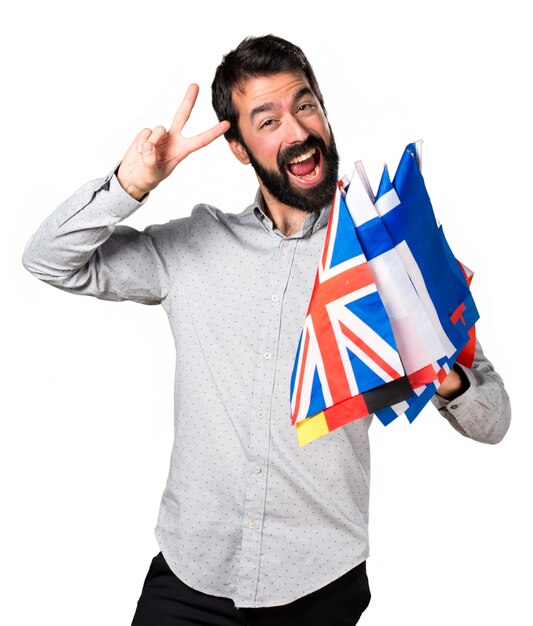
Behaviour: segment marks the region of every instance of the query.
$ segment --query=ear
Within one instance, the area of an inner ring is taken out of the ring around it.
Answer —
[[[234,155],[241,163],[245,164],[249,164],[250,160],[247,153],[245,148],[244,148],[243,144],[236,139],[232,139],[228,141],[231,150]]]

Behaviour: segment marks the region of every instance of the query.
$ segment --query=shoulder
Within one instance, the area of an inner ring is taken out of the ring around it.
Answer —
[[[177,219],[174,223],[174,228],[186,228],[190,237],[216,232],[220,233],[238,233],[242,227],[250,221],[250,217],[253,217],[253,205],[249,206],[240,213],[230,213],[208,204],[202,203],[196,205],[193,209],[191,215],[183,221]]]
[[[231,213],[225,212],[218,208],[211,205],[202,203],[195,206],[192,211],[190,218],[191,222],[195,224],[218,225],[226,227],[236,226],[247,220],[248,216],[252,215],[254,204],[250,205],[240,213]]]
[[[153,224],[145,229],[145,233],[155,240],[177,243],[181,242],[189,245],[194,242],[205,241],[206,237],[216,234],[219,238],[226,234],[231,236],[236,234],[253,216],[253,204],[240,213],[227,213],[216,207],[205,203],[201,203],[194,206],[190,215],[186,217],[175,219],[163,224]]]

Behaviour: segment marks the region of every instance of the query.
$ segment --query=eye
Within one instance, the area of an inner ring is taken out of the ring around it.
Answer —
[[[273,125],[274,121],[273,119],[268,119],[266,120],[260,124],[260,128],[265,128],[270,126]]]
[[[317,106],[313,103],[301,103],[303,104],[299,105],[297,110],[300,111],[305,111],[314,110],[316,107]]]

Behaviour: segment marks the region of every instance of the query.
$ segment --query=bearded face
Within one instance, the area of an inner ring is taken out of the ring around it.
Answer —
[[[331,204],[335,193],[338,177],[339,158],[333,135],[331,133],[328,146],[319,135],[311,134],[306,140],[300,143],[291,145],[279,153],[277,159],[277,169],[273,170],[265,167],[246,145],[242,142],[256,174],[273,197],[284,204],[309,212],[317,212],[323,207]],[[314,178],[319,182],[313,185]]]
[[[251,163],[265,192],[275,201],[286,206],[310,212],[316,212],[331,203],[335,193],[338,173],[338,155],[333,136],[322,105],[303,74],[294,70],[265,75],[249,77],[232,92],[232,101],[237,114],[239,139],[230,140],[231,150],[242,163]]]

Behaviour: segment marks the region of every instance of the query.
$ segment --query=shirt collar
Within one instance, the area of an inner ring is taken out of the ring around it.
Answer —
[[[331,209],[331,205],[323,206],[318,213],[314,212],[309,213],[305,218],[302,228],[299,232],[287,237],[276,228],[264,208],[264,201],[260,189],[258,189],[253,203],[250,207],[250,210],[258,221],[260,222],[267,231],[276,233],[283,238],[302,238],[317,231],[327,224]]]

